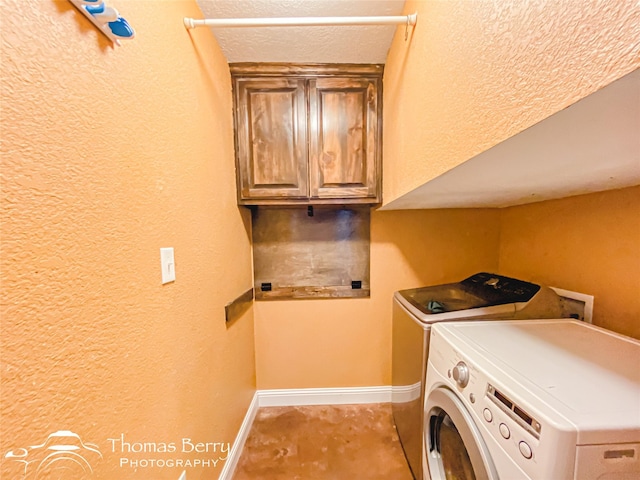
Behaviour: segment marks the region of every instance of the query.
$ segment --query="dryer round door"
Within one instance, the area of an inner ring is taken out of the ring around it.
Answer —
[[[424,470],[429,472],[431,480],[498,480],[498,476],[487,447],[472,417],[464,405],[454,392],[446,388],[438,388],[430,392],[425,403],[425,415]]]

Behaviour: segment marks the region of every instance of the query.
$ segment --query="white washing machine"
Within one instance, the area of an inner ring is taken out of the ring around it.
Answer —
[[[434,480],[456,479],[521,480],[640,480],[640,341],[578,321],[563,320],[478,321],[434,325],[432,329],[425,401],[425,438],[423,456],[424,478]]]
[[[397,432],[410,468],[416,479],[422,479],[422,453],[424,393],[427,359],[429,355],[429,339],[431,326],[436,323],[478,318],[486,319],[555,318],[562,316],[560,297],[550,288],[524,281],[491,273],[481,272],[458,282],[399,291],[394,294],[392,325],[392,409]]]

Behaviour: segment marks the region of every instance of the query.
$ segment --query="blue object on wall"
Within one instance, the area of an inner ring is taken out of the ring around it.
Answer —
[[[115,8],[108,6],[104,0],[69,0],[75,7],[97,27],[99,31],[112,41],[115,45],[120,45],[119,39],[133,39],[135,36],[135,32],[126,19],[121,16]]]
[[[109,28],[113,34],[120,38],[132,38],[135,34],[133,30],[125,19],[119,16],[116,21],[108,22]]]

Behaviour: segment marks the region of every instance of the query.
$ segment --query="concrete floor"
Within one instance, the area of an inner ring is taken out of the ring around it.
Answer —
[[[233,480],[413,480],[393,424],[391,404],[362,404],[358,405],[332,405],[285,407],[268,407],[259,409],[239,461]]]

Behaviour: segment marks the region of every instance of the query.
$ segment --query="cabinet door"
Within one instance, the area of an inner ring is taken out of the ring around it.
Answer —
[[[288,198],[306,198],[308,194],[308,174],[307,125],[305,86],[304,79],[256,79],[238,78],[235,83],[236,105],[236,139],[239,194],[240,203],[253,203],[251,199]]]
[[[336,198],[353,199],[358,198],[370,203],[380,202],[379,187],[380,148],[378,144],[378,109],[381,103],[377,79],[337,78],[317,78],[309,82],[310,126],[310,197],[320,199]]]

